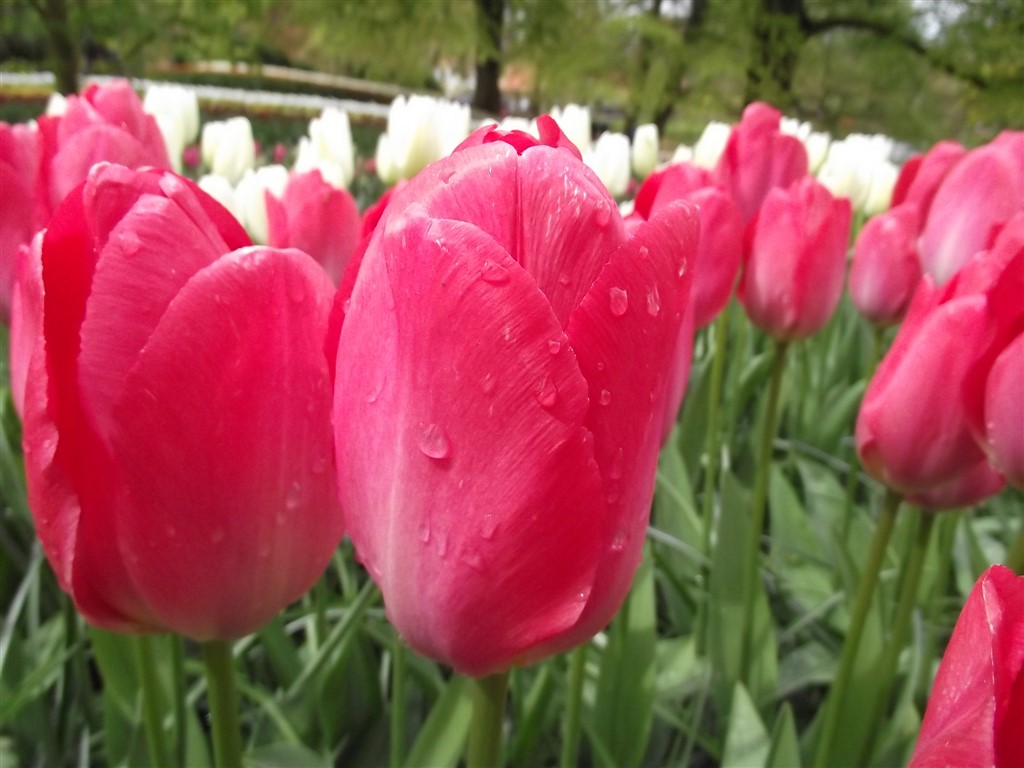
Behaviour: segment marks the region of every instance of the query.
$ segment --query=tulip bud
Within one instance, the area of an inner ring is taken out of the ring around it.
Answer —
[[[263,166],[256,170],[248,170],[239,182],[234,191],[235,207],[235,214],[256,244],[268,244],[268,221],[266,195],[270,194],[278,198],[282,196],[290,178],[285,166],[277,165]]]
[[[199,134],[200,119],[198,101],[194,90],[174,85],[153,85],[148,88],[143,103],[143,109],[155,119],[163,137],[174,170],[180,172],[182,168],[182,158],[185,147],[196,140]]]
[[[729,139],[732,127],[727,123],[712,121],[707,124],[694,146],[692,152],[692,157],[694,164],[707,170],[713,170],[718,163]]]
[[[575,104],[569,104],[564,107],[554,107],[551,111],[551,116],[568,139],[579,149],[582,154],[586,154],[592,147],[592,122],[589,108]]]
[[[247,171],[255,168],[256,152],[251,123],[248,118],[239,116],[223,121],[214,121],[206,123],[203,127],[201,141],[203,162],[212,174],[225,177],[231,185],[236,185]]]
[[[351,183],[354,173],[354,148],[348,114],[341,110],[327,107],[318,118],[311,120],[309,126],[309,137],[300,138],[294,170],[299,173],[319,169],[322,179],[338,189],[346,189]]]
[[[659,148],[659,134],[657,126],[653,124],[646,124],[636,127],[632,147],[632,159],[633,171],[636,176],[642,179],[646,178],[656,167],[658,163]]]
[[[605,132],[600,136],[589,154],[584,156],[585,163],[592,168],[614,197],[620,197],[625,194],[631,177],[630,170],[630,146],[628,137],[621,133]]]
[[[881,325],[891,324],[902,320],[922,274],[916,245],[920,219],[917,207],[914,203],[906,203],[868,221],[861,231],[856,242],[849,280],[850,295],[855,308],[870,322]]]

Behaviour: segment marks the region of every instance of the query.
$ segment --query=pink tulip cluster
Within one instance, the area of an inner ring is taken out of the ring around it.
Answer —
[[[902,320],[922,274],[927,274],[938,286],[947,283],[976,253],[989,249],[1003,224],[1024,209],[1024,132],[1006,132],[971,152],[952,142],[939,142],[928,153],[911,158],[902,169],[895,187],[890,210],[869,220],[858,237],[850,277],[850,297],[860,313],[874,324],[887,325]]]

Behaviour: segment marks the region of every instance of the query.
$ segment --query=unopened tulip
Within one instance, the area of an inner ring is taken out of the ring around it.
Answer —
[[[296,248],[311,256],[320,263],[334,283],[338,283],[356,247],[360,233],[360,219],[357,206],[351,194],[326,182],[316,169],[305,173],[296,173],[290,176],[280,194],[267,194],[265,202],[268,221],[268,242],[270,246]]]
[[[930,276],[923,276],[894,343],[881,362],[863,398],[856,426],[857,447],[864,469],[887,486],[935,509],[964,505],[997,492],[1004,482],[985,462],[985,454],[972,432],[971,412],[982,409],[971,401],[984,396],[984,384],[974,381],[980,367],[1009,329],[1000,330],[999,307],[1020,296],[1013,296],[1014,282],[1024,282],[1024,254],[1001,248],[980,254],[947,285],[937,288]],[[963,398],[966,388],[982,393],[971,400]]]
[[[625,194],[631,178],[630,165],[630,146],[629,139],[624,133],[606,132],[601,134],[589,153],[583,155],[584,162],[592,169],[614,197],[620,197]]]
[[[628,236],[614,200],[549,118],[539,120],[541,139],[484,128],[470,136],[457,152],[424,170],[392,197],[373,233],[350,297],[345,297],[335,384],[334,420],[341,499],[356,552],[382,590],[389,618],[411,647],[466,674],[484,675],[576,646],[605,626],[621,604],[641,556],[679,331],[688,297],[697,216],[685,202],[668,205]]]
[[[631,150],[633,173],[641,179],[645,179],[652,173],[657,166],[660,147],[659,142],[659,132],[656,124],[644,124],[637,127],[634,134]]]
[[[437,160],[453,150],[469,133],[470,110],[468,106],[420,95],[396,97],[389,109],[387,130],[377,148],[378,173],[386,183],[393,183],[398,180],[411,178],[428,164]]]
[[[901,169],[892,193],[891,207],[895,207],[905,202],[912,202],[918,205],[922,219],[926,218],[936,191],[950,169],[962,158],[966,151],[960,144],[949,141],[943,141],[935,144],[927,153],[916,155],[908,160]]]
[[[167,172],[99,164],[54,213],[42,244],[42,318],[25,388],[23,441],[29,502],[42,545],[61,585],[91,624],[116,631],[175,631],[199,641],[235,638],[254,631],[309,588],[322,571],[342,535],[331,457],[329,372],[323,346],[333,287],[319,266],[299,251],[253,247],[234,217],[187,180]]]
[[[320,116],[310,121],[308,137],[304,137],[299,141],[294,171],[300,173],[318,169],[323,180],[338,189],[346,189],[351,183],[354,173],[355,153],[348,113],[338,109],[326,108]]]
[[[851,208],[848,198],[835,198],[813,177],[807,176],[786,188],[770,188],[756,217],[749,225],[748,238],[738,296],[752,322],[766,333],[780,340],[797,340],[813,335],[825,325],[835,310],[841,297],[845,277],[846,253],[851,223]]]
[[[990,142],[968,153],[948,171],[934,195],[920,239],[920,252],[923,269],[941,286],[977,253],[990,247],[993,236],[1000,226],[1024,208],[1024,132],[1006,131]]]
[[[702,328],[709,324],[727,304],[735,283],[743,252],[743,223],[738,207],[729,195],[711,184],[709,172],[692,164],[672,164],[650,176],[638,190],[633,216],[639,220],[649,219],[653,212],[676,200],[686,200],[697,205],[700,218],[700,237],[695,264],[692,294],[693,320],[695,328]]]
[[[592,121],[589,107],[569,103],[563,107],[554,107],[551,111],[551,116],[565,135],[579,150],[584,155],[591,150],[592,142]]]
[[[850,297],[858,312],[875,325],[888,325],[897,322],[903,318],[922,274],[916,246],[920,222],[918,207],[912,203],[904,204],[868,220],[858,236],[849,277]]]
[[[739,123],[733,126],[724,149],[713,171],[713,181],[730,193],[739,205],[745,222],[749,222],[757,212],[770,190],[774,188],[784,188],[807,175],[808,167],[807,153],[799,139],[780,131],[781,114],[771,106],[758,102],[747,106]]]
[[[1024,721],[1024,578],[1003,565],[993,565],[981,575],[971,592],[957,621],[935,678],[913,755],[909,764],[910,768],[945,768],[950,765],[965,768],[1009,768],[1024,765],[1024,741],[1021,737],[1021,725]]]
[[[184,149],[199,137],[200,119],[198,102],[195,90],[175,85],[153,85],[148,88],[143,101],[143,109],[154,117],[163,137],[173,169],[180,172],[182,167]]]
[[[732,127],[727,123],[716,121],[711,121],[706,125],[692,150],[692,161],[697,166],[710,171],[714,169],[720,160],[731,135]]]
[[[233,211],[256,244],[269,244],[267,194],[278,198],[282,196],[289,180],[288,170],[282,165],[266,165],[254,170],[247,170],[234,190],[234,206]],[[288,247],[278,244],[277,247]]]
[[[256,149],[250,121],[246,117],[240,116],[223,121],[212,121],[204,124],[201,137],[201,150],[203,162],[211,174],[224,177],[233,186],[239,183],[246,171],[255,168]]]

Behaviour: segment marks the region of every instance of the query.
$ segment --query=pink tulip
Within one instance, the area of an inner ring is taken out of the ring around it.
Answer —
[[[154,118],[143,111],[142,103],[127,80],[117,80],[104,85],[92,84],[79,96],[68,96],[65,114],[58,117],[44,116],[38,120],[43,139],[41,179],[49,210],[53,210],[69,192],[84,180],[91,167],[97,162],[107,161],[133,168],[150,166],[169,170],[171,166],[162,136]]]
[[[741,122],[734,126],[713,174],[714,183],[729,192],[739,205],[745,222],[749,222],[755,215],[771,189],[778,187],[784,188],[808,174],[808,158],[803,143],[796,137],[780,131],[781,113],[769,105],[762,103],[752,103],[745,108]]]
[[[38,130],[27,125],[11,125],[0,121],[0,302],[0,321],[8,321],[11,309],[12,293],[19,248],[27,245],[36,231],[44,226],[48,211],[38,192],[36,183],[39,172],[40,152],[40,138]]]
[[[338,283],[356,247],[359,235],[360,221],[358,209],[352,195],[346,190],[336,188],[324,181],[318,169],[291,174],[281,200],[267,191],[266,202],[269,235],[268,242],[271,247],[294,247],[310,255],[322,265],[334,283]]]
[[[809,175],[785,189],[775,188],[769,192],[757,216],[750,224],[747,231],[748,241],[738,295],[751,321],[766,333],[780,340],[796,340],[813,335],[825,325],[838,305],[842,293],[851,220],[850,201],[845,198],[834,199],[826,188]]]
[[[1024,721],[1024,577],[1001,565],[993,565],[981,575],[971,592],[958,619],[936,675],[914,752],[909,764],[910,768],[944,768],[949,765],[964,768],[1011,768],[1024,765],[1024,741],[1021,737],[1021,725]]]
[[[850,297],[858,312],[871,322],[878,325],[887,325],[898,322],[903,318],[922,274],[916,245],[920,222],[918,207],[912,203],[905,203],[868,220],[857,238],[849,279]]]
[[[951,168],[966,154],[966,150],[958,143],[950,141],[942,141],[937,143],[926,153],[914,156],[905,163],[900,172],[893,190],[890,207],[895,208],[906,202],[911,202],[918,206],[922,222],[926,218],[936,191]]]
[[[356,552],[382,590],[389,617],[410,646],[467,674],[483,675],[578,645],[606,625],[620,605],[641,556],[676,346],[688,298],[697,216],[685,202],[666,206],[628,237],[614,200],[546,115],[539,120],[545,145],[525,135],[483,127],[450,156],[428,167],[392,196],[368,246],[344,315],[337,361],[334,420],[340,494]]]
[[[941,286],[977,253],[990,247],[995,234],[1005,222],[1024,209],[1024,132],[1006,131],[989,143],[970,152],[952,167],[935,193],[922,233],[919,246],[923,269]]]
[[[700,216],[700,238],[694,269],[692,300],[695,329],[708,325],[727,304],[734,286],[742,255],[743,222],[738,206],[727,193],[711,185],[710,173],[687,162],[671,165],[650,175],[638,191],[632,220],[643,221],[649,219],[653,212],[676,200],[688,200],[697,206]]]
[[[43,547],[60,583],[89,622],[109,630],[176,631],[196,640],[237,637],[253,631],[312,586],[342,535],[331,462],[329,373],[322,346],[333,288],[320,267],[299,251],[252,247],[239,223],[194,184],[171,173],[98,164],[54,213],[42,244],[42,321],[26,381],[23,436],[29,501]]]
[[[11,305],[10,358],[10,377],[12,401],[19,417],[24,417],[24,400],[28,377],[29,365],[40,335],[43,311],[41,250],[44,231],[39,231],[29,245],[21,245],[16,255],[15,274]]]
[[[990,371],[986,385],[985,398],[985,412],[988,418],[986,426],[986,441],[992,463],[1005,477],[1009,483],[1019,489],[1024,490],[1024,333],[1021,333],[1002,351]]]
[[[862,402],[856,429],[857,446],[863,466],[876,479],[934,509],[971,503],[999,490],[1004,481],[984,462],[985,455],[972,433],[971,409],[978,410],[978,396],[964,398],[965,392],[984,390],[977,382],[979,371],[1005,344],[1001,307],[1019,301],[1019,294],[1013,296],[1013,286],[1024,273],[1024,254],[1003,246],[978,255],[946,286],[938,288],[929,276],[923,277],[896,338],[869,385]]]

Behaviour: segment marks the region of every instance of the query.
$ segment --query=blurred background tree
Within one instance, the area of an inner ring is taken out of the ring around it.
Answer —
[[[0,0],[0,61],[6,68],[48,66],[56,73],[60,90],[72,90],[82,71],[153,75],[160,69],[209,59],[282,64],[392,83],[417,91],[440,91],[440,71],[475,77],[476,90],[462,96],[480,110],[493,113],[527,103],[534,112],[574,100],[593,105],[598,122],[627,130],[642,122],[657,122],[673,140],[692,140],[709,119],[734,119],[749,100],[763,99],[834,134],[881,131],[919,146],[950,136],[975,145],[1005,127],[1024,125],[1024,59],[1019,52],[1024,33],[1024,3],[1016,0],[347,0]]]

